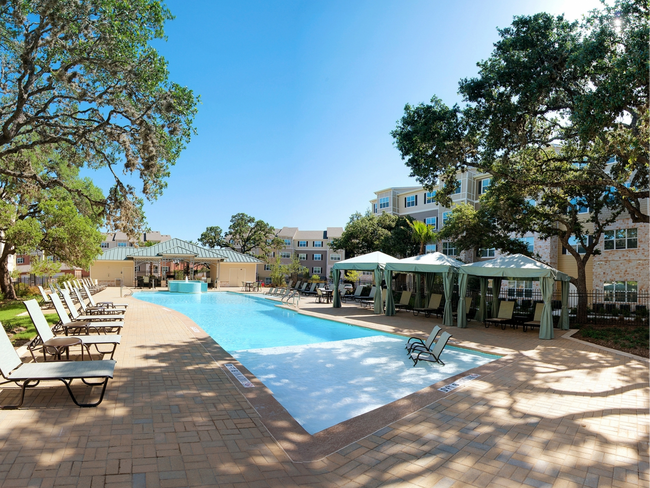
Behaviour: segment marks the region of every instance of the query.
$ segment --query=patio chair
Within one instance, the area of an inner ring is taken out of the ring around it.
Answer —
[[[42,301],[40,305],[41,306],[45,306],[48,308],[53,306],[52,301],[48,295],[45,292],[42,286],[38,284],[38,288],[42,296]]]
[[[426,340],[422,340],[421,338],[417,337],[410,337],[407,341],[405,348],[408,354],[415,349],[422,349],[429,350],[432,344],[441,330],[441,326],[435,325],[430,334]]]
[[[395,304],[395,307],[396,311],[404,309],[409,310],[412,308],[410,304],[411,292],[412,291],[405,290],[407,291],[402,291],[402,292],[399,303]]]
[[[370,291],[368,296],[361,296],[354,301],[358,303],[358,304],[363,305],[367,302],[372,302],[374,301],[374,297],[376,293],[376,288],[377,287],[373,286]]]
[[[299,282],[298,280],[293,288],[293,290],[299,290],[300,286],[301,286],[302,282],[300,279]]]
[[[512,323],[513,317],[514,305],[515,301],[504,301],[500,303],[499,309],[498,316],[494,318],[486,318],[484,322],[486,329],[492,324],[502,325],[501,326],[504,331],[507,324]]]
[[[440,305],[442,298],[442,294],[432,294],[430,298],[428,306],[425,308],[413,308],[412,311],[414,316],[416,316],[420,313],[424,313],[425,317],[429,317],[432,313],[438,315],[442,313],[443,309]]]
[[[72,317],[73,321],[118,321],[123,323],[123,316],[107,314],[87,314],[81,315],[78,311],[74,305],[70,296],[68,292],[63,292],[63,298],[65,303]]]
[[[35,300],[27,300],[24,303],[38,334],[39,341],[33,340],[28,347],[36,363],[36,358],[33,352],[40,347],[43,349],[44,360],[46,360],[46,353],[53,347],[48,344],[55,336],[50,327],[43,313]],[[66,336],[81,340],[81,345],[86,349],[91,360],[90,346],[94,346],[97,352],[102,356],[109,353],[112,360],[117,346],[121,341],[121,335],[80,335],[78,336]],[[99,345],[113,345],[112,350],[104,352],[99,349]]]
[[[122,309],[93,306],[92,305],[86,306],[79,290],[75,289],[74,294],[76,295],[82,311],[84,314],[97,315],[103,314],[106,315],[114,315],[118,317],[123,317],[127,310]]]
[[[91,306],[98,307],[116,308],[120,308],[127,309],[128,307],[128,303],[116,303],[109,301],[95,302],[90,291],[84,283],[84,289],[86,292],[87,297]]]
[[[309,289],[305,290],[300,293],[303,293],[305,295],[315,295],[316,293],[316,291],[317,283],[312,283]]]
[[[441,355],[449,340],[452,336],[447,332],[443,332],[438,340],[432,349],[425,350],[423,349],[416,349],[409,354],[414,363],[414,367],[420,361],[436,362],[444,366],[445,364],[440,358]]]
[[[466,297],[465,299],[465,303],[466,317],[469,321],[472,299],[472,297]],[[453,317],[456,318],[458,314],[457,315],[457,310],[456,310],[452,312]]]
[[[537,303],[535,308],[533,320],[531,321],[524,322],[523,327],[523,331],[526,332],[528,327],[540,327],[542,312],[544,307],[544,303]]]
[[[342,300],[347,302],[349,300],[355,301],[361,298],[361,294],[363,290],[363,286],[358,286],[355,291],[354,294],[348,295],[342,295],[341,298]]]
[[[65,330],[66,336],[70,331],[83,332],[88,335],[91,331],[99,333],[102,332],[106,333],[107,330],[117,330],[123,328],[123,322],[103,322],[75,321],[71,320],[64,307],[58,295],[51,295],[52,300],[56,311],[60,318],[60,322],[57,327]]]
[[[102,402],[108,381],[113,378],[116,360],[92,361],[64,361],[44,363],[23,363],[10,341],[3,327],[0,336],[0,372],[5,380],[0,384],[12,382],[21,388],[20,401],[17,405],[8,405],[0,406],[3,409],[16,409],[23,406],[26,388],[34,388],[42,381],[60,381],[64,383],[73,402],[80,407],[95,407]],[[91,403],[80,403],[72,392],[70,385],[74,379],[79,379],[89,386],[102,386],[101,394],[98,401]],[[90,379],[103,379],[98,383],[90,383]]]

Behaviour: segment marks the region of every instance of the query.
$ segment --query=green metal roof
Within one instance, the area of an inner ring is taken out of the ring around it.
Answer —
[[[95,259],[100,260],[120,261],[128,259],[159,258],[170,255],[179,256],[185,256],[197,259],[203,259],[212,260],[221,259],[225,262],[242,263],[262,263],[257,258],[228,249],[210,249],[198,246],[189,242],[178,239],[172,239],[149,247],[139,248],[128,248],[120,247],[108,249]]]

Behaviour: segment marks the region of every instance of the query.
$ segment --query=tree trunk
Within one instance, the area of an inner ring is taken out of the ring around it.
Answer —
[[[13,246],[6,243],[1,245],[2,247],[2,252],[0,256],[0,289],[6,299],[16,300],[17,298],[10,274],[9,267],[9,257],[13,254]]]
[[[579,255],[574,257],[576,260],[577,270],[578,274],[577,279],[572,279],[571,283],[575,285],[577,290],[578,295],[577,318],[579,322],[586,322],[587,318],[588,298],[587,292],[586,265],[590,255],[586,256],[582,259]]]

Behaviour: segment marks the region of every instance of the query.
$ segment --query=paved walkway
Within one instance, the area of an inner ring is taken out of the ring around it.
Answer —
[[[346,445],[313,461],[300,461],[301,445],[318,445],[319,437],[297,432],[288,420],[265,411],[263,386],[245,392],[222,365],[233,360],[191,321],[178,313],[128,297],[122,300],[130,303],[115,375],[99,408],[81,409],[72,404],[63,386],[30,390],[23,409],[0,411],[0,486],[5,487],[172,487],[195,486],[251,487],[283,486],[358,487],[389,486],[436,487],[496,486],[617,487],[648,486],[648,362],[601,350],[571,339],[539,340],[533,331],[489,329],[472,321],[468,329],[449,328],[457,344],[508,355],[505,362],[464,385],[421,406],[415,400],[391,407],[362,426],[342,424],[328,433],[329,439],[350,439]],[[390,330],[427,333],[435,321],[402,313],[394,317],[374,316],[350,305],[337,310],[304,299],[302,310]],[[0,390],[0,405],[15,398],[14,388]],[[103,300],[119,297],[119,289],[109,289],[97,297]],[[387,414],[411,411],[405,417],[393,418]],[[364,433],[368,425],[381,427]]]

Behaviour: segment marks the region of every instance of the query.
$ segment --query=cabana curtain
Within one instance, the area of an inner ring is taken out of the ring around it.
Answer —
[[[467,283],[468,275],[464,274],[460,274],[458,279],[459,283],[459,297],[457,313],[458,321],[457,326],[460,328],[467,328],[466,309],[465,298],[467,287]]]

